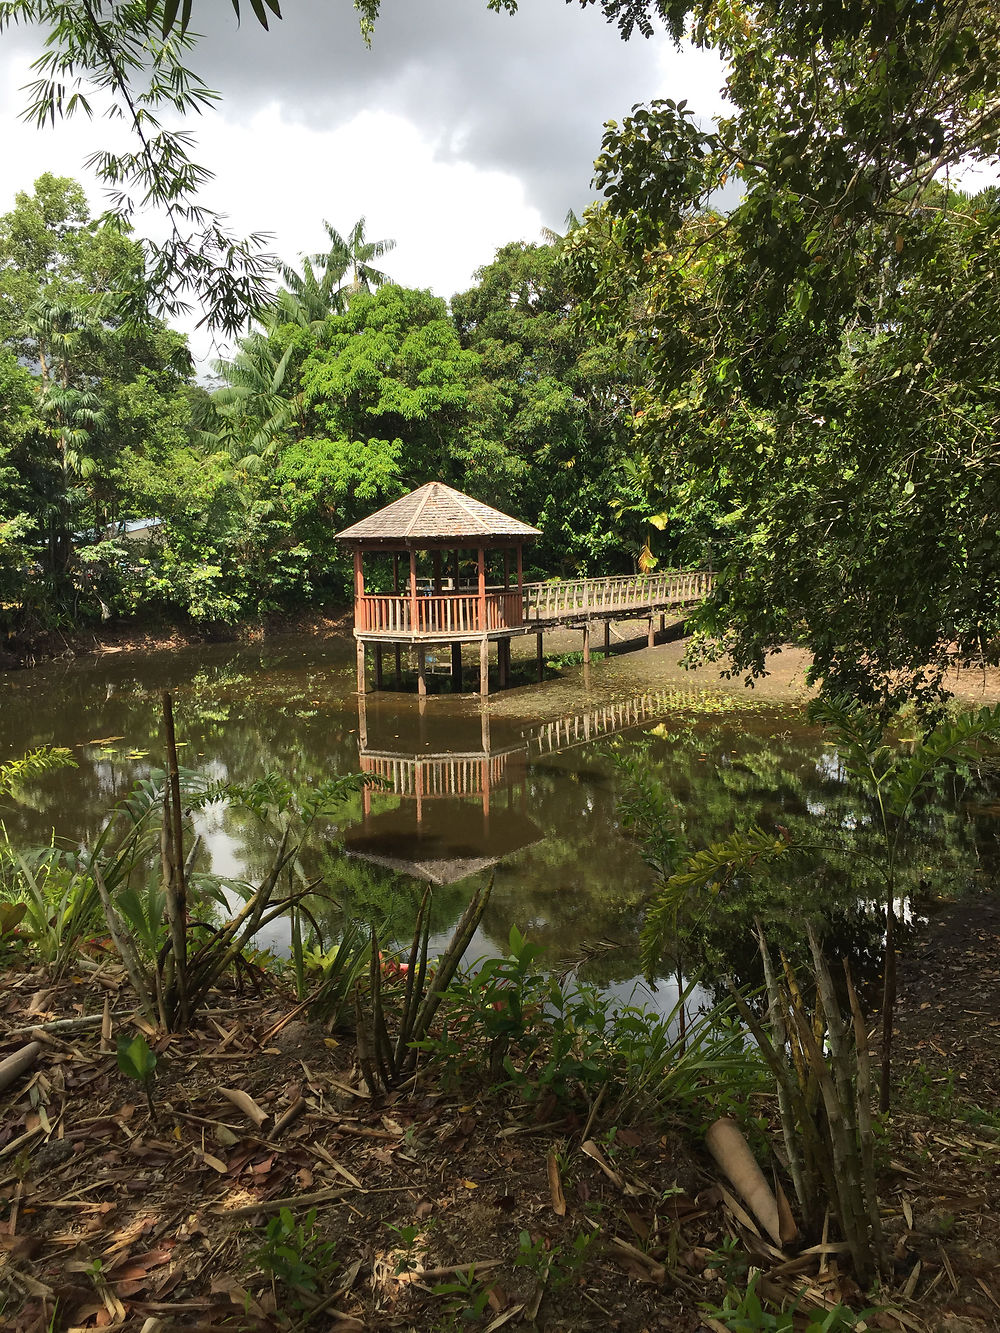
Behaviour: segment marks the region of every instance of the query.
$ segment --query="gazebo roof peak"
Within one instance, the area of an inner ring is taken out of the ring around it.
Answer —
[[[541,535],[539,530],[440,482],[430,482],[391,503],[384,508],[336,534],[338,540],[361,542],[381,542],[396,541],[410,546],[424,540],[464,542],[489,538],[535,539]]]

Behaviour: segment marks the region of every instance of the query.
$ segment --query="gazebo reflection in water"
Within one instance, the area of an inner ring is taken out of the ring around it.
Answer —
[[[505,857],[541,839],[543,834],[527,815],[528,743],[519,733],[499,734],[485,711],[475,716],[438,718],[421,711],[415,730],[411,712],[405,719],[394,709],[369,707],[363,694],[359,696],[359,764],[361,771],[380,778],[384,786],[364,789],[362,823],[345,832],[344,845],[347,854],[436,885],[450,884],[496,865]]]

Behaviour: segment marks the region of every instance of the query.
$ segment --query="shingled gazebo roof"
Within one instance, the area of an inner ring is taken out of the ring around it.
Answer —
[[[541,535],[539,530],[439,482],[430,482],[337,534],[336,538],[347,542],[419,546],[426,542],[472,545],[486,540],[509,539],[533,540]]]

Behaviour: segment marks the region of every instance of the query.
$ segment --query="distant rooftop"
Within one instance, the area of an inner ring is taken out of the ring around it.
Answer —
[[[541,535],[539,530],[439,482],[430,482],[335,535],[338,540],[363,542],[395,540],[407,544],[418,544],[422,541],[469,541],[487,538],[507,538],[534,539]]]

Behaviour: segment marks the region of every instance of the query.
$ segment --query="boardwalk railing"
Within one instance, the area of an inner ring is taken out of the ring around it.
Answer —
[[[406,595],[365,594],[356,600],[355,624],[357,629],[370,633],[394,635],[440,635],[444,637],[518,627],[522,624],[522,599],[516,590],[487,591],[485,602],[485,625],[481,621],[479,596],[474,592],[421,595],[414,600]]]
[[[524,585],[524,622],[566,619],[591,613],[597,615],[673,605],[682,605],[701,600],[713,589],[715,576],[709,571],[689,571],[677,573],[665,572],[657,574],[571,580]]]
[[[485,596],[485,622],[478,594],[473,591],[421,594],[415,600],[404,594],[364,594],[355,600],[355,628],[366,633],[390,636],[449,637],[518,628],[533,622],[556,622],[601,615],[638,613],[701,601],[713,588],[715,576],[708,571],[687,571],[525,584],[522,595],[515,589],[490,589]]]

